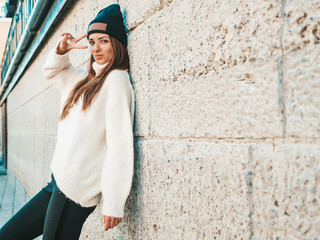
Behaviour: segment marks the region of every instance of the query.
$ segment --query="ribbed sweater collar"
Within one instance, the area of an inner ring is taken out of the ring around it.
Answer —
[[[92,66],[94,70],[96,73],[97,76],[103,68],[106,67],[109,62],[106,63],[101,65],[96,62],[93,62]]]

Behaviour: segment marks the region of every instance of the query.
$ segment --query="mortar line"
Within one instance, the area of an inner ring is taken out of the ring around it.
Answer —
[[[50,88],[54,87],[53,86],[53,85],[48,86],[50,87],[45,88],[41,91],[31,97],[20,105],[11,111],[7,113],[8,116],[15,112],[16,111],[23,107],[37,97]]]
[[[284,15],[284,8],[285,0],[281,0],[280,16],[282,20],[282,22],[279,30],[278,31],[280,46],[281,52],[281,56],[279,57],[278,68],[278,79],[279,83],[278,94],[278,98],[280,109],[282,115],[281,122],[283,123],[282,136],[285,137],[286,135],[287,118],[286,117],[286,108],[285,103],[284,88],[283,67],[284,57],[283,38],[283,30],[285,22]]]
[[[197,137],[177,137],[157,136],[134,136],[135,139],[140,140],[161,140],[174,141],[172,140],[179,141],[201,141],[212,142],[217,141],[224,142],[224,141],[228,142],[233,141],[253,143],[253,142],[266,143],[272,143],[275,141],[288,141],[286,142],[295,141],[301,141],[298,143],[306,143],[310,144],[310,142],[314,142],[314,144],[319,144],[320,142],[320,138],[296,137],[272,137],[250,138],[219,138]]]
[[[253,192],[253,184],[252,180],[253,168],[252,163],[253,159],[252,154],[252,145],[250,145],[248,149],[248,156],[249,154],[248,161],[247,180],[248,191],[247,192],[248,203],[249,211],[248,215],[249,219],[249,231],[250,233],[249,240],[253,240],[252,239],[254,235],[254,228],[253,219],[252,215],[254,214]]]
[[[160,6],[159,5],[159,9],[151,15],[147,17],[142,21],[140,22],[128,29],[127,30],[128,33],[133,31],[136,28],[143,24],[150,18],[157,14],[165,8],[173,3],[173,1],[167,4],[164,4]],[[161,5],[161,2],[160,3]]]

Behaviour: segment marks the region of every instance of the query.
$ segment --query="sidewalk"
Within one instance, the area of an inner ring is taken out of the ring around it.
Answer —
[[[26,203],[27,202],[31,199],[30,198],[26,192],[23,186],[16,177],[16,176],[12,174],[7,174],[9,175],[0,175],[0,228]],[[35,239],[37,240],[41,240],[42,236],[39,237]]]

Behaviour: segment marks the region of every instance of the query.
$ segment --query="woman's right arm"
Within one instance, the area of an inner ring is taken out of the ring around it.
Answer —
[[[42,67],[42,71],[44,76],[46,80],[50,81],[54,86],[58,88],[62,91],[69,84],[78,80],[85,77],[88,72],[82,69],[74,68],[70,61],[69,57],[69,53],[71,49],[76,48],[86,48],[83,46],[75,45],[75,40],[65,48],[61,50],[61,41],[66,43],[66,39],[64,35],[63,39],[62,37],[49,52],[47,56],[46,60]],[[82,39],[81,37],[78,41]]]

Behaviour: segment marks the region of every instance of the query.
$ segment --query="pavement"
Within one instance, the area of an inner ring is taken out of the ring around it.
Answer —
[[[14,174],[9,174],[0,164],[0,228],[27,202],[31,199],[23,186]],[[36,240],[41,240],[43,236],[39,236]]]

